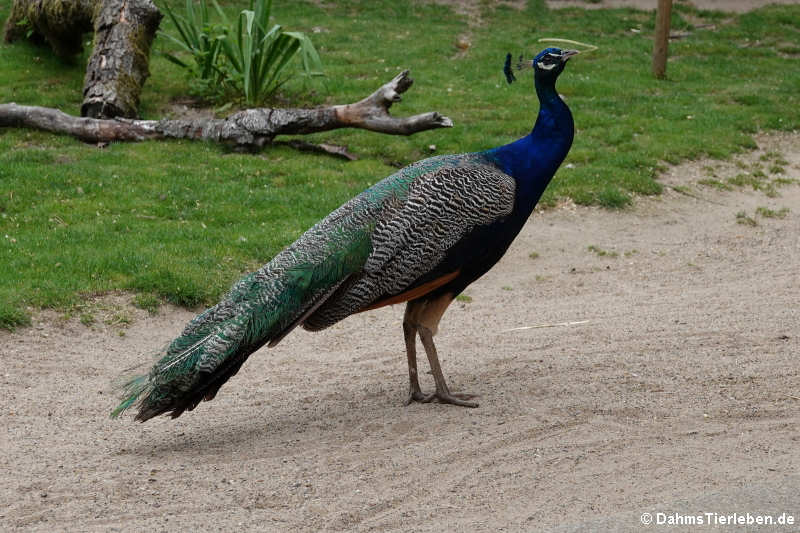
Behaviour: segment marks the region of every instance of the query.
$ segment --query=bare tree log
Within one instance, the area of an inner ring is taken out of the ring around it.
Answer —
[[[71,116],[56,109],[33,106],[21,106],[13,103],[0,105],[0,127],[23,127],[70,135],[86,142],[99,143],[174,138],[209,141],[230,144],[239,149],[257,150],[272,142],[277,135],[306,134],[347,127],[359,128],[389,134],[408,135],[425,130],[443,127],[452,127],[452,120],[436,112],[432,112],[401,118],[390,116],[389,109],[413,83],[406,69],[366,98],[356,103],[311,109],[271,108],[248,109],[235,113],[224,119],[149,120],[113,119],[99,119]]]
[[[162,15],[151,0],[104,0],[97,16],[94,20],[95,45],[87,66],[83,92],[84,99],[81,108],[81,115],[94,118],[137,117],[141,90],[149,74],[149,60],[150,48],[156,34]]]
[[[69,57],[81,52],[84,33],[95,30],[95,45],[88,63],[83,90],[84,99],[81,109],[81,115],[97,118],[136,117],[141,89],[149,73],[148,66],[150,49],[162,16],[151,0],[14,0],[5,29],[5,41],[9,42],[22,38],[28,31],[32,31],[34,39],[47,42],[59,57]]]

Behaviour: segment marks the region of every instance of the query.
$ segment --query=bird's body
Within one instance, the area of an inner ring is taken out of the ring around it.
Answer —
[[[464,288],[488,271],[499,260],[522,228],[572,143],[573,125],[570,111],[554,90],[555,79],[572,53],[549,48],[534,59],[554,64],[535,80],[541,108],[532,132],[516,142],[482,152],[431,157],[401,169],[335,210],[260,269],[237,282],[223,300],[191,321],[147,375],[134,378],[127,383],[127,395],[115,415],[142,399],[137,417],[140,421],[168,412],[175,418],[204,399],[211,400],[223,384],[236,373],[248,356],[266,344],[273,346],[298,325],[313,331],[324,329],[352,314],[395,303],[409,302],[403,323],[409,367],[411,392],[409,400],[428,401],[435,397],[443,402],[469,406],[477,405],[449,392],[440,368],[432,338],[447,306]],[[416,337],[418,333],[428,355],[436,383],[436,394],[422,395],[416,372]]]

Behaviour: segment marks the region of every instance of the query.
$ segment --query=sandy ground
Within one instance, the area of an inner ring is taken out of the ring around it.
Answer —
[[[565,206],[534,216],[501,264],[467,291],[473,301],[455,303],[444,319],[437,343],[452,388],[480,394],[478,410],[433,404],[404,406],[407,378],[398,306],[356,316],[320,334],[294,333],[277,348],[256,353],[216,400],[177,420],[159,419],[143,424],[107,418],[115,403],[108,382],[174,336],[194,313],[166,308],[154,317],[138,310],[132,326],[87,326],[42,315],[31,328],[1,334],[0,413],[0,530],[69,531],[572,531],[642,531],[640,513],[792,514],[800,523],[800,433],[800,371],[796,360],[800,350],[800,185],[786,185],[775,199],[749,190],[719,191],[695,183],[712,171],[720,177],[737,174],[769,150],[787,159],[786,177],[800,178],[800,135],[759,136],[760,150],[727,163],[704,161],[673,167],[661,179],[668,186],[662,197],[638,199],[634,208],[621,212]],[[758,206],[792,209],[783,219],[754,215]],[[736,223],[740,210],[755,218],[755,227]],[[649,526],[648,531],[707,530]],[[127,298],[119,295],[105,303],[113,307]],[[423,388],[432,388],[431,376],[424,373]],[[599,255],[588,246],[618,254]]]

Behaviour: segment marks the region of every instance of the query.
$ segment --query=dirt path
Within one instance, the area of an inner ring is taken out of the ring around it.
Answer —
[[[499,266],[468,290],[472,303],[456,303],[444,319],[438,343],[452,387],[481,394],[479,410],[437,405],[402,406],[407,382],[398,306],[356,316],[321,334],[294,333],[278,348],[255,355],[215,400],[176,421],[156,420],[144,425],[110,420],[109,380],[173,336],[193,314],[172,308],[153,318],[142,313],[122,337],[119,328],[47,320],[13,334],[1,333],[0,412],[0,530],[73,531],[527,531],[641,531],[641,512],[792,513],[800,522],[800,435],[800,374],[797,359],[800,349],[800,185],[785,185],[776,199],[748,190],[718,191],[694,184],[712,171],[722,179],[754,164],[765,151],[782,153],[787,177],[800,178],[800,135],[760,136],[762,150],[730,163],[697,162],[673,168],[662,180],[671,187],[662,197],[638,200],[635,208],[621,213],[567,207],[536,215]],[[754,215],[758,206],[791,209],[783,219]],[[736,223],[740,210],[756,220],[756,227]],[[508,331],[513,328],[567,322],[580,324]],[[433,386],[429,375],[423,374],[424,389]],[[684,531],[651,526],[648,531]]]

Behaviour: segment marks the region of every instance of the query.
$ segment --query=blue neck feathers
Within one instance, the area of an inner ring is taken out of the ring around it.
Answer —
[[[570,110],[556,92],[554,80],[541,81],[536,78],[535,85],[540,104],[540,110],[534,127],[530,134],[512,143],[487,151],[487,155],[495,161],[497,165],[517,181],[516,205],[514,212],[527,218],[530,214],[561,163],[566,156],[572,144],[574,133],[574,124]]]

